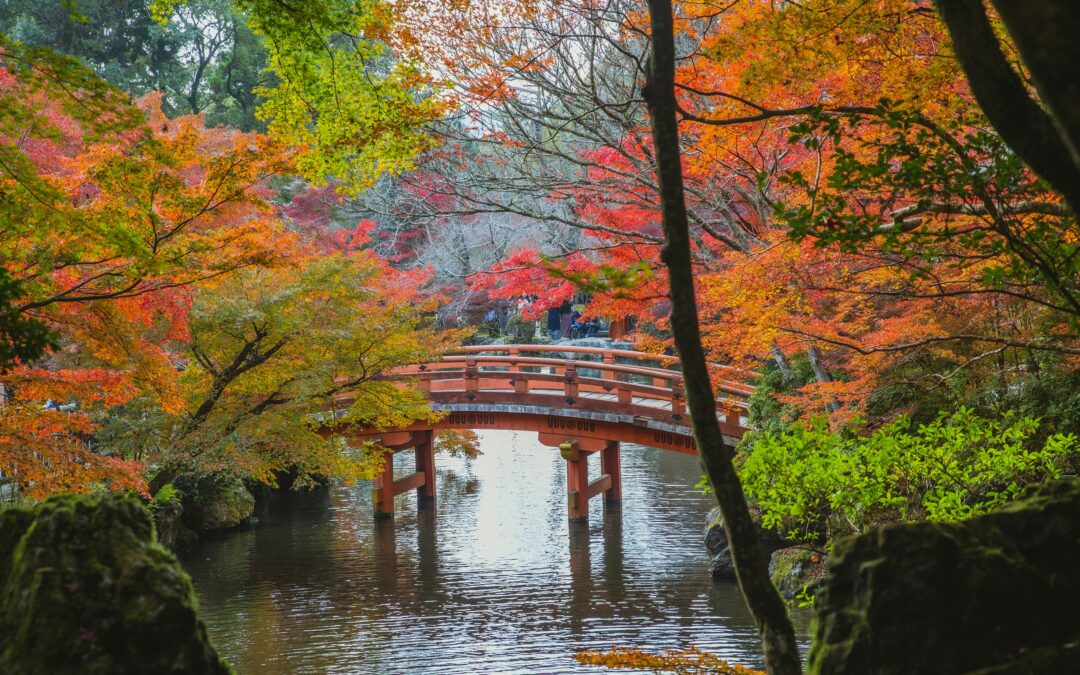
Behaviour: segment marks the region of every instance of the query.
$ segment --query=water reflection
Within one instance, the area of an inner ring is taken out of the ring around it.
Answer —
[[[439,457],[437,506],[416,511],[414,495],[399,496],[396,523],[373,520],[368,485],[279,497],[261,505],[259,527],[195,545],[180,556],[194,579],[213,641],[240,673],[581,673],[571,656],[576,650],[621,644],[660,648],[692,643],[743,663],[760,664],[759,647],[749,616],[734,585],[711,583],[700,539],[709,502],[691,489],[699,473],[694,458],[643,448],[623,449],[624,496],[621,508],[604,509],[600,499],[592,500],[589,523],[568,525],[565,510],[565,467],[557,452],[537,444],[530,434],[486,432],[482,439],[483,455],[473,462]]]

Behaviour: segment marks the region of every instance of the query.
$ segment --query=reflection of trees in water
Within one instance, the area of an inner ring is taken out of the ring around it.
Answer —
[[[439,500],[444,508],[456,506],[464,496],[477,494],[481,483],[480,479],[471,474],[471,466],[469,466],[469,473],[464,475],[460,474],[454,469],[437,469],[437,482],[440,493]],[[438,464],[438,457],[435,462]]]
[[[699,536],[709,504],[688,492],[698,473],[694,458],[624,446],[624,500],[621,508],[604,513],[597,497],[590,524],[572,527],[566,521],[565,465],[558,455],[524,437],[516,441],[527,454],[492,464],[497,473],[484,473],[484,484],[464,461],[443,461],[438,468],[438,507],[417,511],[413,494],[400,497],[394,522],[373,521],[368,484],[309,495],[284,495],[259,509],[260,527],[194,546],[183,556],[197,583],[215,639],[242,672],[351,669],[342,655],[356,655],[357,671],[380,672],[380,659],[400,669],[441,657],[440,650],[464,653],[520,653],[524,644],[550,655],[599,638],[629,644],[660,639],[674,647],[681,640],[715,647],[719,638],[730,658],[754,652],[757,637],[735,585],[710,584],[705,553]],[[496,547],[494,556],[483,536],[520,537],[525,547]],[[491,520],[491,507],[513,516]],[[479,524],[483,518],[501,528],[491,531]]]

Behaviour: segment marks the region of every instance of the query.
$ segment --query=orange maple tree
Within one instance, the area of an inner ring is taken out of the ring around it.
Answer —
[[[252,265],[273,265],[282,258],[290,238],[266,206],[265,179],[288,165],[288,154],[264,136],[205,128],[198,116],[169,120],[160,112],[160,97],[150,96],[135,109],[121,95],[69,61],[12,45],[0,55],[0,111],[5,233],[0,256],[22,295],[12,302],[17,312],[50,328],[58,337],[58,350],[32,365],[22,364],[3,374],[4,400],[0,408],[0,470],[29,498],[60,490],[84,491],[98,483],[143,489],[140,462],[101,454],[91,445],[96,414],[144,394],[152,397],[163,409],[177,411],[184,405],[176,384],[177,356],[169,345],[187,340],[187,314],[191,286]]]
[[[812,365],[793,400],[808,413],[830,412],[840,422],[875,411],[889,416],[938,394],[965,396],[991,380],[1004,389],[1034,360],[1072,358],[1078,348],[1068,327],[1077,306],[1074,217],[990,130],[952,53],[948,32],[929,0],[773,2],[753,0],[720,7],[708,2],[677,2],[676,20],[684,51],[677,76],[685,182],[707,347],[715,360],[757,368],[765,359],[794,374],[793,360]],[[651,142],[639,95],[648,24],[637,4],[474,2],[400,4],[399,42],[433,59],[462,120],[428,164],[445,178],[455,211],[500,212],[581,230],[576,250],[521,249],[474,280],[474,286],[503,298],[537,297],[535,312],[572,294],[571,280],[595,292],[587,315],[636,315],[650,345],[665,334],[656,188],[651,182]]]

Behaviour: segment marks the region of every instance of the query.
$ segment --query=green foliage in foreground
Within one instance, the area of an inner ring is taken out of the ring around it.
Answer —
[[[982,514],[1016,497],[1024,486],[1073,472],[1080,461],[1080,444],[1074,434],[1052,434],[1039,444],[1032,441],[1039,427],[1038,420],[1008,415],[1000,419],[981,418],[965,407],[956,412],[912,429],[909,421],[903,417],[867,436],[850,437],[830,432],[822,419],[808,427],[797,425],[782,433],[764,433],[742,459],[740,473],[748,498],[761,509],[764,527],[780,529],[795,538],[810,540],[860,533],[875,525],[914,520],[956,521]]]

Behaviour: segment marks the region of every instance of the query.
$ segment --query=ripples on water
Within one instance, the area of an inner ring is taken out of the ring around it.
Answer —
[[[531,433],[483,432],[481,457],[471,462],[438,456],[438,507],[417,512],[414,493],[398,497],[395,523],[373,522],[369,484],[308,494],[280,495],[260,507],[258,527],[198,543],[180,553],[199,595],[203,615],[215,646],[242,675],[269,673],[601,673],[610,671],[579,666],[571,656],[582,648],[606,649],[614,644],[658,649],[692,644],[747,665],[761,665],[760,645],[736,586],[710,581],[701,533],[710,502],[692,489],[699,472],[696,458],[635,446],[623,446],[623,503],[621,512],[605,516],[600,498],[592,500],[589,525],[568,527],[565,503],[565,464],[556,451],[538,444]],[[397,458],[400,473],[408,470],[411,452]]]

